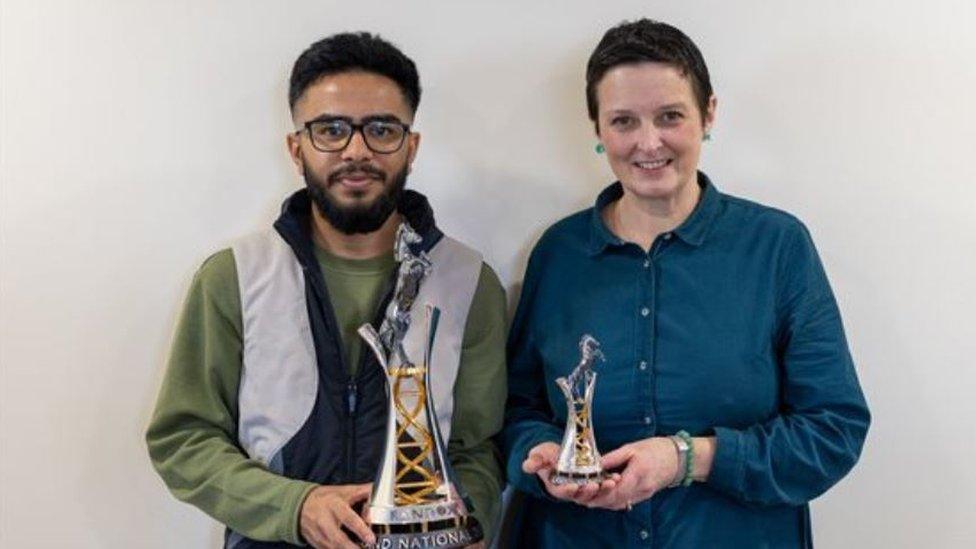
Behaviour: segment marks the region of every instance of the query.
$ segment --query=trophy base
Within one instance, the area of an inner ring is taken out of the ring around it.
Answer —
[[[405,524],[382,525],[375,524],[371,527],[376,537],[376,543],[371,545],[362,543],[362,547],[369,549],[413,549],[420,548],[459,549],[478,542],[485,538],[479,522],[470,515],[463,518]]]
[[[610,477],[609,473],[603,470],[594,472],[581,473],[558,471],[554,472],[550,477],[550,482],[557,486],[569,484],[573,484],[582,485],[591,482],[599,483]]]

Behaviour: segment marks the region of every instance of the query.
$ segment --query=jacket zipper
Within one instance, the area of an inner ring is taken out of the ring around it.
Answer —
[[[364,376],[368,359],[367,354],[372,352],[367,345],[363,344],[360,354],[358,367],[355,376],[350,376],[346,389],[346,401],[348,422],[347,426],[346,449],[346,472],[347,482],[355,482],[355,457],[354,453],[356,440],[355,419],[358,403],[358,390],[357,381],[360,376]],[[395,284],[389,284],[373,316],[373,326],[381,325],[385,311],[394,290]],[[395,268],[393,282],[397,272]],[[384,382],[385,383],[385,372],[383,372]]]
[[[349,377],[341,341],[338,337],[338,325],[323,278],[318,278],[312,275],[313,271],[306,266],[303,266],[305,276],[321,282],[321,287],[316,283],[312,284],[320,300],[322,314],[328,328],[333,335],[336,346],[340,370],[347,372],[348,379],[344,395],[346,408],[346,427],[343,442],[345,449],[345,478],[341,481],[345,483],[353,483],[354,466],[355,434],[355,417],[357,409],[358,389],[354,376]]]
[[[350,378],[346,387],[347,423],[346,452],[346,482],[354,482],[353,476],[355,472],[354,461],[354,454],[356,434],[355,431],[355,419],[357,408],[357,384],[355,379]]]

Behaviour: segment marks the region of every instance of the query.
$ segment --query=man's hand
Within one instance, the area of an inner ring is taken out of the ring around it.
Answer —
[[[522,466],[524,472],[537,475],[550,495],[557,499],[575,502],[582,505],[586,505],[596,497],[605,496],[614,490],[620,476],[615,474],[600,483],[591,481],[581,485],[573,482],[561,485],[556,485],[552,483],[550,478],[556,466],[560,449],[559,445],[553,442],[543,442],[531,449]]]
[[[342,530],[344,526],[362,541],[370,544],[375,543],[375,537],[367,523],[352,507],[358,503],[366,501],[370,497],[371,484],[352,485],[319,486],[309,493],[302,505],[300,516],[300,525],[301,533],[305,540],[316,549],[359,549],[359,544],[351,540]]]
[[[679,458],[674,444],[668,437],[654,437],[627,444],[605,455],[602,461],[604,469],[624,468],[615,490],[602,493],[588,501],[587,505],[591,507],[600,507],[615,510],[629,509],[633,505],[651,497],[658,491],[666,487],[678,476]]]

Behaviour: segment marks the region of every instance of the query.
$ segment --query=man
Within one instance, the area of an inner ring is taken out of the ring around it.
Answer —
[[[419,246],[435,262],[432,276],[453,281],[446,285],[429,278],[435,304],[443,309],[437,339],[443,339],[445,361],[433,365],[455,381],[434,396],[450,463],[474,505],[473,515],[490,533],[499,513],[501,476],[497,453],[490,439],[501,427],[506,388],[504,366],[505,298],[498,278],[477,253],[440,233],[425,197],[404,187],[421,138],[410,129],[421,95],[415,63],[388,42],[367,33],[333,35],[314,44],[298,58],[291,74],[289,100],[295,131],[287,136],[288,151],[307,186],[287,199],[272,231],[251,237],[210,257],[196,274],[179,323],[165,378],[146,438],[152,463],[176,497],[197,506],[228,527],[225,546],[238,549],[309,544],[315,547],[350,547],[376,539],[358,511],[369,495],[384,444],[387,408],[384,372],[357,335],[356,328],[369,321],[377,328],[389,302],[395,278],[394,237],[404,220],[423,238]]]

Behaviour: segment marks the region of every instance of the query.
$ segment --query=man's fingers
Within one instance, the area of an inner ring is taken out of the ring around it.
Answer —
[[[348,504],[353,505],[370,497],[372,485],[370,484],[354,485],[347,498]]]
[[[362,541],[371,544],[375,543],[375,536],[365,521],[350,508],[338,510],[337,514],[339,521]]]
[[[371,501],[370,497],[367,497],[364,501],[362,505],[359,510],[359,515],[361,519],[368,523],[369,521],[369,510]]]
[[[332,517],[330,515],[315,521],[309,532],[303,532],[305,539],[311,545],[317,549],[331,549],[332,545],[330,531],[332,529],[337,529],[336,525],[332,524]]]
[[[316,549],[329,549],[327,526],[332,519],[331,513],[328,513],[328,508],[323,508],[324,514],[316,514],[315,518],[307,519],[303,517],[301,523],[301,533],[306,542]]]
[[[303,503],[301,514],[301,532],[306,541],[317,549],[331,549],[336,547],[349,548],[358,548],[359,544],[353,542],[350,538],[356,538],[368,543],[375,543],[375,538],[368,525],[368,520],[359,516],[353,506],[358,506],[369,499],[371,491],[371,484],[357,484],[359,485],[321,486],[314,489]]]
[[[353,543],[342,530],[338,523],[334,523],[330,521],[324,524],[324,532],[327,541],[325,547],[332,548],[336,547],[346,549],[358,549],[358,545]]]
[[[328,549],[323,535],[316,530],[312,530],[310,531],[303,531],[302,536],[307,543],[315,549]]]

